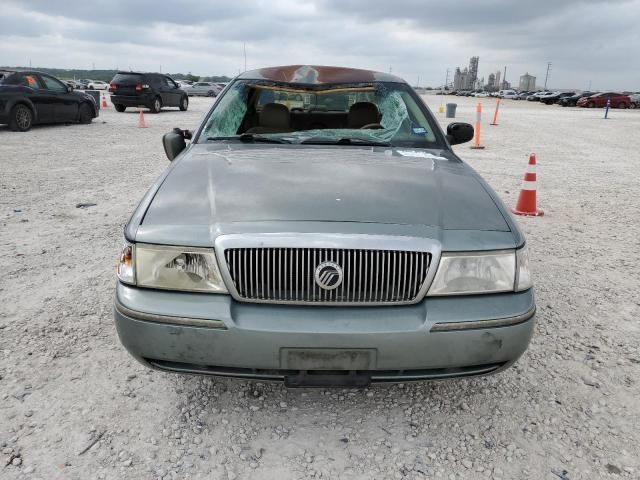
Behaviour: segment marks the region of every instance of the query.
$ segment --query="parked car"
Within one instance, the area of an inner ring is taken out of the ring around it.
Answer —
[[[574,95],[562,97],[557,103],[564,107],[572,106],[576,106],[577,101],[581,98],[590,96],[594,94],[594,92],[583,92],[579,93],[575,93]]]
[[[597,93],[591,96],[582,98],[577,101],[576,106],[591,108],[598,107],[605,107],[609,99],[611,108],[630,108],[631,104],[630,96],[615,92],[606,92],[602,93]]]
[[[500,90],[498,94],[498,97],[504,99],[514,99],[517,97],[517,93],[515,90],[507,89],[505,90]]]
[[[483,98],[487,98],[490,96],[489,93],[490,92],[483,91],[481,92],[477,92],[473,95],[474,97]]]
[[[195,82],[188,80],[176,80],[176,83],[182,88],[189,87]]]
[[[560,99],[567,97],[569,97],[575,95],[575,92],[554,92],[553,94],[544,96],[540,99],[541,103],[544,103],[549,105],[553,104],[558,103]]]
[[[538,91],[526,97],[527,102],[528,101],[540,101],[540,98],[544,96],[552,94],[552,92],[546,91]]]
[[[78,82],[82,89],[87,89],[89,84],[94,80],[86,79],[81,79],[76,82]]]
[[[518,92],[516,96],[515,95],[514,100],[524,100],[529,96],[536,92],[526,91],[522,91],[524,92]]]
[[[216,83],[210,82],[197,82],[189,87],[184,88],[185,92],[190,96],[206,96],[213,97],[217,96],[221,89]]]
[[[75,80],[68,80],[64,83],[66,83],[72,87],[75,90],[83,89],[83,85],[79,82]]]
[[[640,92],[638,92],[633,94],[629,95],[630,99],[630,104],[631,108],[640,108]]]
[[[511,366],[526,349],[534,330],[535,303],[524,236],[517,223],[488,184],[450,148],[473,139],[473,127],[465,123],[449,123],[445,133],[421,99],[404,80],[385,72],[305,65],[261,69],[240,74],[209,111],[195,132],[177,129],[163,136],[164,149],[172,164],[145,195],[124,229],[124,244],[118,261],[114,316],[121,343],[144,365],[166,371],[285,381],[286,386],[365,386],[372,382],[436,379],[495,373]]]
[[[99,111],[92,97],[85,93],[75,91],[58,79],[50,75],[35,71],[1,70],[0,75],[0,124],[8,124],[10,129],[16,131],[28,131],[34,124],[63,123],[78,122],[84,124],[92,123],[93,118],[98,117]]]
[[[177,107],[182,111],[188,110],[188,94],[182,89],[169,76],[158,73],[118,72],[110,83],[111,100],[117,112],[124,112],[127,107],[148,107],[152,113],[159,113],[163,107]]]
[[[93,80],[87,84],[87,89],[94,90],[106,90],[109,88],[109,84],[105,82],[96,80]]]

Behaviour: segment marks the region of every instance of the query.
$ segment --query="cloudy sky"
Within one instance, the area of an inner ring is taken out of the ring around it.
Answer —
[[[549,84],[550,88],[615,89],[640,90],[640,0],[562,0],[514,1],[502,0],[278,0],[154,1],[142,0],[76,1],[44,0],[0,0],[0,65],[71,68],[113,68],[186,73],[235,75],[244,68],[243,47],[246,43],[248,69],[266,66],[303,63],[359,67],[394,72],[414,84],[419,80],[421,86],[443,84],[446,69],[466,65],[471,55],[480,56],[480,77],[507,66],[507,80],[517,83],[517,78],[527,71],[537,76],[539,84],[543,84],[547,61],[552,62]]]

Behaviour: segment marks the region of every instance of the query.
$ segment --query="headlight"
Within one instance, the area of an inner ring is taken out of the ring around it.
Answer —
[[[221,277],[214,251],[206,248],[178,247],[143,244],[137,244],[134,246],[128,245],[132,253],[132,259],[131,276],[125,277],[121,276],[120,271],[126,271],[126,267],[123,267],[122,254],[118,270],[118,278],[125,283],[134,283],[141,287],[198,292],[227,293],[224,283]],[[127,244],[122,252],[126,254]]]
[[[446,253],[442,255],[435,277],[427,295],[431,296],[438,295],[457,295],[514,291],[516,271],[516,255],[514,251],[503,251],[499,252]]]
[[[221,277],[216,258],[213,250],[204,248],[178,247],[138,244],[136,248],[136,278],[138,286],[145,287],[175,290],[221,293],[227,292]]]

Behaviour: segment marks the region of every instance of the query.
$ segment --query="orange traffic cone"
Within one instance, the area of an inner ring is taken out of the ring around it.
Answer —
[[[139,115],[138,128],[147,128],[147,126],[145,122],[144,114],[142,110],[140,110]]]
[[[102,95],[102,101],[101,108],[107,108],[108,106],[106,99],[106,97],[104,93]]]
[[[515,215],[533,216],[540,216],[544,215],[544,211],[536,207],[536,156],[532,153],[529,158],[527,169],[524,176],[523,185],[515,208],[510,209]]]
[[[475,140],[474,144],[469,148],[474,149],[484,149],[485,147],[480,144],[481,119],[482,111],[482,104],[478,101],[476,109],[476,121],[474,130],[475,134]]]

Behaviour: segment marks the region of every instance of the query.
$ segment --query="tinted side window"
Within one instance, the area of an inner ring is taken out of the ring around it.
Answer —
[[[15,77],[19,79],[16,83],[28,87],[35,89],[41,88],[40,83],[35,75],[27,74],[23,74]]]
[[[169,88],[177,88],[177,86],[173,80],[168,77],[164,77],[164,80],[166,84]]]
[[[67,90],[64,84],[53,78],[45,75],[40,75],[43,81],[46,89],[57,92],[66,92]]]

